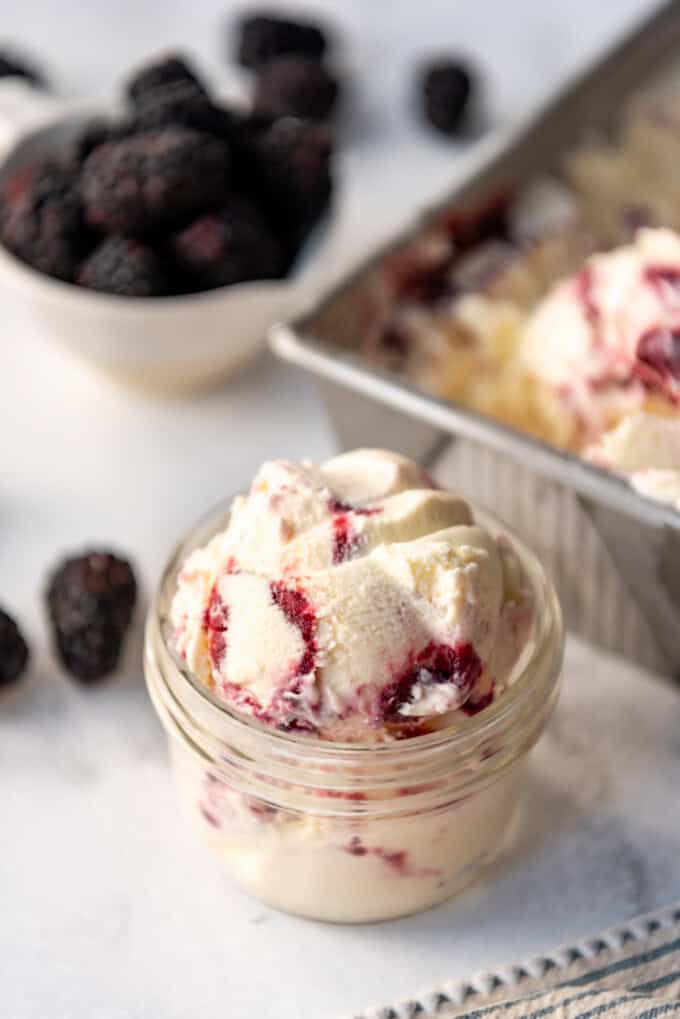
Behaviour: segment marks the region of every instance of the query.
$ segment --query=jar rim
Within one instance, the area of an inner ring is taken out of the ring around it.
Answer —
[[[328,762],[355,764],[361,761],[391,758],[405,763],[412,757],[442,749],[459,751],[462,758],[479,746],[480,741],[503,729],[516,717],[527,711],[528,703],[539,690],[541,701],[548,701],[554,693],[560,675],[564,644],[564,633],[561,609],[554,588],[539,559],[507,524],[477,503],[467,500],[476,521],[496,534],[505,536],[519,560],[531,588],[532,598],[537,610],[534,615],[531,652],[499,699],[473,716],[466,716],[452,725],[431,732],[386,742],[362,743],[322,740],[312,735],[285,732],[270,728],[260,721],[237,711],[220,699],[193,674],[170,641],[167,613],[163,607],[176,584],[177,573],[191,551],[207,541],[227,525],[233,501],[233,497],[221,501],[199,519],[176,545],[165,567],[149,611],[147,635],[150,643],[157,643],[181,679],[179,690],[183,687],[192,701],[197,697],[204,708],[223,724],[230,725],[230,736],[238,741],[239,734],[251,742],[255,740],[267,753],[319,763]],[[178,701],[176,686],[172,697]]]

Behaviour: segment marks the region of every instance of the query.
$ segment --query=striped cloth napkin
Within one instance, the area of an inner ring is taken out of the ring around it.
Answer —
[[[622,927],[605,932],[593,939],[549,953],[542,957],[479,975],[461,983],[454,983],[395,1005],[376,1008],[355,1015],[352,1019],[496,1019],[654,1019],[664,1016],[680,1016],[680,903],[658,913],[643,916]]]

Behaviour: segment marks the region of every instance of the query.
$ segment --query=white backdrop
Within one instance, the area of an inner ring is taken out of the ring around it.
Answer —
[[[81,691],[57,673],[48,654],[38,593],[47,567],[63,552],[91,540],[110,541],[133,554],[148,588],[175,538],[203,509],[242,486],[265,456],[323,456],[333,444],[310,381],[265,357],[219,392],[167,402],[115,389],[17,325],[0,302],[2,336],[0,420],[0,601],[23,620],[34,648],[34,668],[22,692],[0,704],[0,1014],[8,1019],[246,1019],[321,1019],[586,932],[680,896],[680,821],[662,806],[677,780],[670,757],[640,780],[583,729],[579,706],[587,685],[574,685],[565,709],[573,724],[571,749],[543,753],[550,781],[561,789],[552,807],[539,788],[541,843],[550,848],[550,831],[572,817],[571,835],[556,855],[536,856],[528,872],[515,862],[496,889],[480,891],[417,920],[358,930],[330,928],[277,917],[229,889],[178,824],[158,726],[143,693],[136,658],[127,677],[95,691]],[[459,148],[428,136],[413,117],[408,100],[414,64],[419,55],[454,48],[475,57],[487,86],[489,118],[497,123],[519,116],[652,4],[638,0],[556,3],[533,0],[360,0],[331,2],[298,5],[332,13],[341,27],[353,94],[343,128],[340,200],[332,247],[336,270],[454,179]],[[154,50],[182,43],[202,61],[222,88],[237,90],[243,81],[221,62],[226,2],[120,1],[4,2],[1,35],[44,57],[63,93],[108,95],[124,70]],[[632,681],[615,693],[623,721],[639,710],[648,738],[673,753],[669,735],[659,738],[670,704],[663,689],[640,697]],[[634,846],[629,862],[611,862],[627,839]],[[582,674],[585,660],[572,648],[571,669]],[[632,749],[644,763],[644,743]],[[581,871],[569,868],[579,853]]]

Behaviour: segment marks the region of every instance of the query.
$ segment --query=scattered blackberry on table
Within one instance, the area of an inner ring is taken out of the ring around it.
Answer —
[[[4,48],[0,48],[0,78],[11,77],[20,77],[26,80],[35,86],[44,88],[46,84],[45,78],[42,72],[28,60],[10,50]]]
[[[319,61],[301,55],[286,55],[267,62],[258,70],[254,99],[254,111],[275,117],[292,116],[304,119],[323,119],[331,114],[336,104],[339,93],[339,83]]]
[[[148,98],[149,93],[171,84],[179,84],[190,85],[193,89],[207,96],[207,90],[197,74],[186,60],[180,54],[168,54],[146,64],[129,77],[125,86],[125,93],[133,106],[137,106]]]
[[[85,162],[81,177],[81,186],[87,223],[96,228],[113,233],[133,234],[171,225],[214,207],[226,196],[229,165],[229,151],[226,143],[206,134],[179,127],[146,131],[127,139],[99,146]]]
[[[28,646],[15,621],[4,611],[0,608],[0,687],[8,686],[19,680],[27,664],[29,656]]]
[[[250,280],[279,278],[284,273],[286,266],[282,249],[272,235],[258,211],[245,199],[233,196],[223,209],[200,217],[174,237],[172,244],[174,257],[183,277],[192,281],[196,289],[208,289]]]
[[[327,47],[327,37],[319,26],[310,22],[296,21],[279,16],[272,12],[262,12],[246,15],[237,26],[237,60],[244,67],[255,68],[267,61],[285,54],[302,54],[312,58],[321,59]]]
[[[19,258],[33,267],[60,279],[72,281],[82,256],[82,249],[85,243],[77,170],[73,167],[49,161],[20,169],[11,176],[0,191],[0,241]]]
[[[427,65],[422,71],[421,86],[421,96],[423,113],[432,126],[442,134],[454,135],[460,128],[467,110],[473,89],[473,76],[471,70],[463,62],[444,59]]]
[[[161,296],[169,292],[170,286],[161,262],[152,248],[136,240],[115,235],[107,238],[97,247],[82,265],[75,281],[83,287],[127,297],[148,297]]]
[[[82,555],[66,559],[57,567],[49,582],[46,599],[56,649],[63,666],[77,679],[86,683],[95,681],[113,672],[119,661],[125,634],[131,620],[136,600],[137,589],[134,574],[129,563],[110,552],[93,550]]]
[[[332,191],[332,169],[333,137],[329,130],[323,126],[291,118],[282,118],[256,136],[253,144],[255,155],[253,182],[257,192],[257,202],[292,255],[296,252],[306,235],[323,213],[328,205]]]

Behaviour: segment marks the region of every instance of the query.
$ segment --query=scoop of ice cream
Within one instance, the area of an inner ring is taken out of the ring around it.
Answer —
[[[189,557],[180,572],[171,611],[174,645],[197,677],[227,704],[279,729],[310,731],[329,739],[373,740],[422,730],[456,709],[480,710],[503,688],[525,642],[532,613],[515,556],[475,523],[466,502],[440,489],[413,463],[392,453],[362,449],[316,465],[274,461],[262,466],[248,495],[235,499],[227,529]]]
[[[633,243],[606,254],[594,255],[577,275],[558,285],[537,307],[527,325],[522,355],[529,372],[541,382],[553,403],[554,414],[570,419],[573,445],[581,446],[597,440],[604,431],[614,427],[627,415],[639,409],[674,411],[680,400],[680,236],[669,230],[640,230]]]
[[[668,503],[680,510],[680,420],[640,412],[625,419],[615,428],[604,434],[600,442],[587,451],[590,459],[600,465],[628,477],[632,485],[643,494],[658,501]]]

